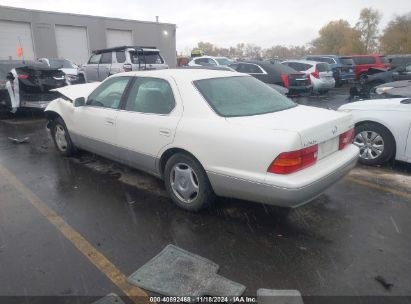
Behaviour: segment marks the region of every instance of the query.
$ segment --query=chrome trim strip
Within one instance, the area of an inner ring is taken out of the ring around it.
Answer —
[[[155,156],[149,155],[122,147],[111,144],[95,139],[81,135],[71,131],[70,134],[71,140],[73,141],[74,145],[82,149],[96,154],[118,162],[137,169],[159,177],[161,176],[158,166],[159,159]]]

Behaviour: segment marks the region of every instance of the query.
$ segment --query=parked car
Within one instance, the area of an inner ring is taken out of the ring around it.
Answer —
[[[310,94],[312,91],[312,84],[309,76],[284,65],[280,64],[273,64],[262,61],[245,61],[243,62],[237,62],[231,64],[228,66],[241,73],[246,73],[266,83],[278,85],[282,86],[288,89],[288,95],[303,94]]]
[[[46,58],[39,58],[38,61],[47,64],[50,68],[54,69],[58,69],[64,72],[65,73],[68,84],[76,84],[81,83],[78,76],[78,66],[72,62],[66,59]]]
[[[345,83],[349,83],[354,82],[356,78],[355,71],[355,65],[354,61],[350,58],[348,58],[336,55],[311,55],[303,57],[305,60],[321,62],[324,62],[329,64],[332,70],[335,81],[337,87]]]
[[[283,61],[282,64],[292,68],[305,74],[309,75],[313,87],[313,91],[317,93],[326,93],[331,89],[335,87],[335,80],[330,66],[328,63],[312,61],[302,60],[289,60],[287,61]]]
[[[200,56],[202,57],[197,57],[192,59],[188,64],[188,66],[228,66],[228,65],[233,62],[229,59],[225,57],[220,57],[204,56]]]
[[[377,99],[396,98],[400,98],[404,97],[411,98],[411,80],[404,80],[402,81],[398,81],[387,83],[377,86],[373,88],[370,95],[372,99]]]
[[[397,98],[392,99],[370,100],[360,101],[343,105],[337,110],[352,113],[355,124],[355,133],[354,144],[360,148],[360,162],[367,165],[379,165],[387,162],[393,159],[406,162],[411,162],[411,99]]]
[[[56,69],[52,69],[42,63],[33,61],[1,60],[0,63],[0,110],[15,112],[20,108],[31,108],[44,109],[50,101],[58,97],[59,93],[50,90],[62,87],[66,85],[65,75],[63,71]]]
[[[398,66],[403,66],[407,64],[411,63],[411,54],[402,54],[400,55],[387,55],[388,58],[391,65],[391,68],[395,68]]]
[[[385,83],[402,80],[411,80],[411,63],[409,63],[389,70],[379,69],[374,68],[370,69],[371,73],[363,76],[360,80],[359,84],[355,88],[351,88],[350,93],[353,96],[359,96],[360,98],[369,99],[375,90],[374,89],[375,87]]]
[[[78,148],[90,151],[140,169],[163,179],[167,190],[174,203],[187,210],[196,211],[214,202],[216,195],[230,197],[286,207],[296,207],[310,201],[349,172],[356,165],[359,150],[351,143],[354,130],[350,114],[298,105],[265,84],[248,75],[228,71],[173,69],[169,70],[122,73],[114,75],[95,87],[83,87],[91,84],[71,86],[57,90],[67,98],[54,100],[45,110],[49,128],[57,150],[64,155],[70,155]]]
[[[365,76],[370,68],[378,68],[389,69],[391,65],[390,64],[389,59],[385,56],[375,54],[371,55],[358,55],[344,56],[341,58],[347,59],[351,59],[354,61],[355,65],[355,69],[356,79],[359,80],[360,78]]]
[[[78,74],[81,81],[86,82],[92,82],[101,81],[110,76],[119,72],[140,70],[163,69],[169,68],[160,54],[160,50],[154,47],[142,47],[122,46],[124,47],[119,47],[97,50],[94,51],[87,63],[79,68]]]

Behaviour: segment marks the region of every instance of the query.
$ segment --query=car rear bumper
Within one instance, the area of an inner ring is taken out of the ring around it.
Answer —
[[[294,187],[290,187],[278,186],[266,183],[261,183],[212,172],[207,172],[209,178],[214,190],[217,195],[252,201],[277,206],[295,208],[311,201],[320,195],[328,188],[345,176],[356,165],[359,155],[357,147],[347,147],[343,157],[344,161],[330,171],[315,180],[305,184],[301,184],[297,181],[298,186]],[[314,167],[310,169],[316,170]]]

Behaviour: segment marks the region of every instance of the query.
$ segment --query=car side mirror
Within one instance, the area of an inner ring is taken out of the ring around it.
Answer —
[[[78,97],[80,98],[76,98],[74,101],[74,107],[78,107],[85,106],[85,98],[83,97]]]

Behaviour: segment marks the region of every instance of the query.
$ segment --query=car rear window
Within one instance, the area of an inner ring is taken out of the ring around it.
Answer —
[[[163,58],[162,58],[158,52],[131,52],[132,63],[135,64],[163,64],[164,62]]]
[[[318,70],[320,72],[327,72],[331,71],[330,65],[327,63],[319,63],[317,64],[316,65],[316,70]]]
[[[381,63],[388,64],[386,63],[390,63],[389,59],[385,56],[380,56]]]
[[[224,117],[232,117],[258,115],[285,110],[297,106],[295,103],[264,83],[252,77],[221,77],[194,81],[195,86],[210,105],[214,109],[216,113]]]
[[[355,65],[355,64],[352,58],[340,58],[341,63],[345,65]]]

